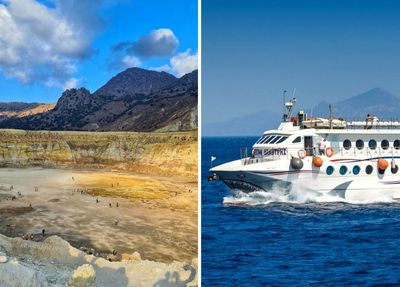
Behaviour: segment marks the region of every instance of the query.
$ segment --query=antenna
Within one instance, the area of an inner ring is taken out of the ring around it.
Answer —
[[[287,91],[285,89],[283,92],[283,110],[285,113],[285,109],[286,95]]]
[[[286,109],[285,102],[286,104],[286,95],[287,91],[285,89],[283,92],[283,107],[282,105],[283,111],[283,121],[285,122],[287,120]]]
[[[291,114],[294,108],[296,102],[296,98],[294,97],[296,89],[294,89],[293,96],[293,98],[288,101],[285,100],[287,91],[285,90],[283,94],[284,106],[285,112],[284,110],[283,118],[283,122],[289,122],[290,120]]]

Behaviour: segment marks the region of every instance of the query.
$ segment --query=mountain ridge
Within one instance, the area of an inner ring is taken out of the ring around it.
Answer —
[[[0,118],[0,128],[11,128],[33,130],[71,130],[94,131],[155,131],[159,130],[166,131],[180,131],[197,129],[197,104],[198,94],[197,90],[198,84],[197,80],[198,74],[197,70],[178,78],[165,72],[159,72],[138,68],[130,68],[113,77],[105,84],[92,94],[86,88],[72,89],[64,91],[53,108],[42,113],[20,117],[12,117]]]
[[[367,91],[337,102],[332,104],[332,114],[334,118],[343,118],[347,120],[361,119],[365,119],[368,113],[383,119],[400,119],[400,97],[399,97],[380,87],[376,87]],[[282,115],[272,111],[265,110],[257,112],[219,122],[204,124],[202,131],[203,136],[225,136],[258,135],[266,130],[277,128],[282,119]],[[329,103],[325,100],[323,100],[313,107],[304,109],[309,116],[325,117],[329,117]],[[295,115],[299,109],[292,114]]]

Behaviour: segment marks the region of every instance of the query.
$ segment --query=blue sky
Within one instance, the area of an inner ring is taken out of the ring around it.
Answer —
[[[197,67],[197,11],[197,0],[106,0],[90,1],[68,0],[0,0],[0,101],[53,102],[57,100],[65,88],[84,86],[93,92],[117,73],[129,67],[138,66],[143,68],[167,71],[179,77]]]
[[[202,0],[202,7],[202,117],[203,123],[219,122],[231,118],[264,110],[274,110],[281,111],[281,97],[283,89],[291,92],[295,87],[299,106],[309,107],[323,100],[333,102],[356,95],[378,86],[400,96],[400,16],[400,1],[376,0],[237,0],[226,1],[218,0]]]

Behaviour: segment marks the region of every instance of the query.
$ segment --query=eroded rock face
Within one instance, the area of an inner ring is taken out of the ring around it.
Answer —
[[[96,287],[95,281],[96,275],[96,273],[92,265],[88,264],[84,264],[84,265],[78,267],[72,274],[69,280],[68,285],[70,287]]]
[[[34,286],[43,287],[52,286],[56,287],[69,286],[125,287],[130,286],[182,286],[193,287],[198,285],[197,272],[197,266],[176,262],[169,264],[144,260],[110,262],[102,258],[89,255],[73,247],[67,242],[56,236],[51,236],[43,242],[34,242],[0,235],[0,249],[12,259],[0,265],[0,287],[26,287]]]
[[[139,254],[136,250],[134,253],[130,254],[125,253],[121,254],[121,260],[134,261],[141,261],[141,257],[140,252]]]
[[[26,167],[33,166],[52,167],[107,168],[126,170],[155,175],[192,176],[197,177],[197,132],[155,133],[125,133],[63,132],[27,131],[5,130],[0,130],[0,166],[7,167]]]
[[[47,287],[48,285],[45,279],[43,274],[23,265],[14,258],[6,263],[0,265],[0,286],[5,287],[30,287],[34,286],[41,287]]]
[[[0,263],[6,263],[8,259],[7,256],[6,256],[2,253],[0,253]]]

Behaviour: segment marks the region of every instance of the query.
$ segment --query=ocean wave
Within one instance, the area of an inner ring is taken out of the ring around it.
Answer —
[[[387,203],[398,202],[398,201],[389,196],[379,192],[376,192],[373,197],[369,197],[364,199],[354,200],[355,199],[350,200],[335,195],[323,194],[305,189],[297,186],[292,186],[290,190],[288,191],[278,187],[274,187],[269,191],[259,190],[247,193],[237,189],[232,191],[232,195],[224,197],[223,202],[224,206],[259,206],[268,205],[272,203],[304,204],[311,203],[346,203],[356,205],[365,205],[379,203]]]

